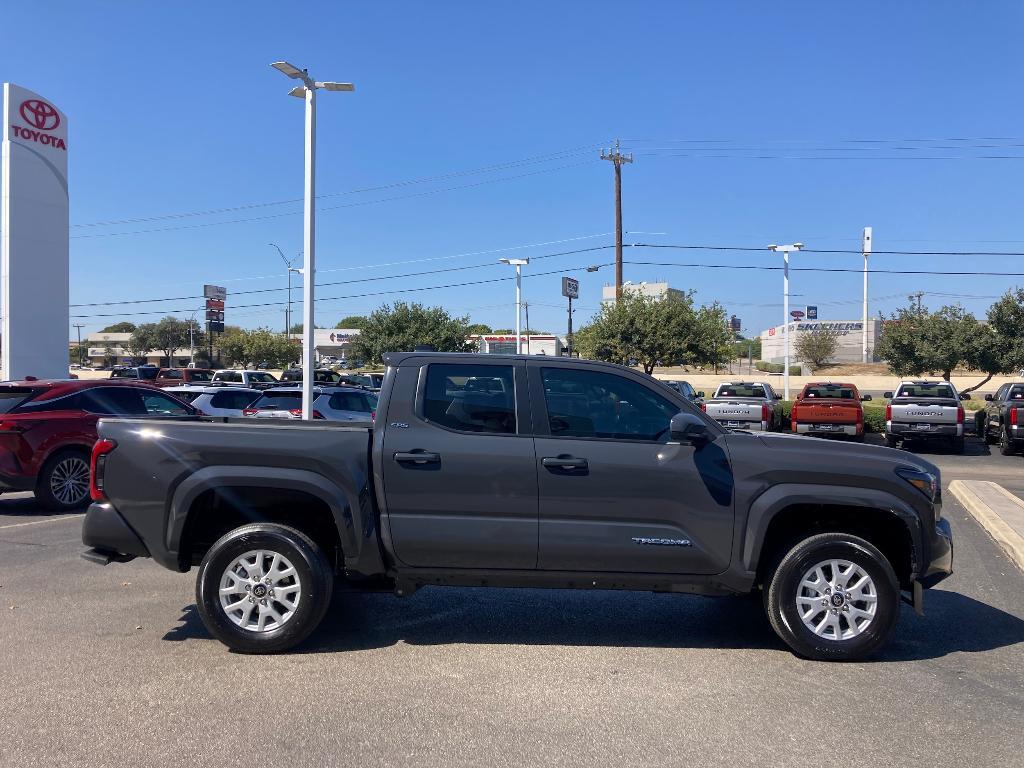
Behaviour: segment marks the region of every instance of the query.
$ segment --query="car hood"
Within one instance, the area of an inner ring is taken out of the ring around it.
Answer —
[[[785,456],[787,460],[806,461],[809,466],[832,464],[838,466],[890,467],[901,466],[913,467],[939,476],[939,470],[935,465],[920,457],[905,451],[864,443],[834,441],[783,433],[751,433],[749,437],[758,441],[777,456]]]

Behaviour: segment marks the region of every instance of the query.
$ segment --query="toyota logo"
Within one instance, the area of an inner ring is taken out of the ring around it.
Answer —
[[[22,102],[19,110],[23,119],[34,128],[41,130],[52,131],[60,125],[60,116],[55,108],[42,100],[30,99]]]

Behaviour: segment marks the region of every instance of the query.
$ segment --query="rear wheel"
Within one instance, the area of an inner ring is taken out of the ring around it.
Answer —
[[[233,650],[245,653],[271,653],[285,650],[305,640],[320,623],[329,605],[333,587],[333,575],[329,562],[318,545],[301,531],[283,525],[258,523],[240,527],[226,534],[211,547],[202,561],[196,582],[196,600],[200,615],[208,630],[219,640]]]
[[[1002,427],[1000,431],[999,442],[999,446],[1000,454],[1006,456],[1011,455],[1015,453],[1015,448],[1013,442],[1010,440],[1007,428]]]
[[[56,453],[46,461],[37,479],[35,495],[40,505],[52,511],[67,511],[84,506],[89,499],[89,482],[90,478],[89,457],[84,451],[72,450],[64,450]]]
[[[898,442],[896,437],[890,434],[886,434],[885,439],[885,443],[887,447],[894,449],[898,447]]]
[[[965,438],[962,436],[951,438],[951,447],[954,452],[960,454],[964,453],[965,447]]]
[[[810,537],[797,544],[783,558],[771,576],[764,594],[765,607],[772,626],[781,639],[797,654],[814,660],[856,660],[876,652],[887,643],[899,615],[899,590],[896,576],[889,562],[881,552],[866,540],[846,533],[826,533]]]

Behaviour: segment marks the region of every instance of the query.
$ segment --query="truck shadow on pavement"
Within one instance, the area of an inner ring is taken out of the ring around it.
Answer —
[[[759,599],[741,597],[712,599],[684,595],[572,590],[427,588],[406,599],[391,595],[344,592],[336,595],[326,618],[314,634],[291,653],[327,653],[384,648],[401,642],[411,645],[480,644],[593,646],[597,647],[720,648],[787,650],[768,625]],[[874,662],[898,662],[942,657],[955,652],[981,652],[1024,642],[1024,620],[959,593],[934,590],[927,593],[925,617],[917,617],[905,605],[891,644]],[[180,624],[163,637],[172,641],[210,637],[193,606],[187,606]]]

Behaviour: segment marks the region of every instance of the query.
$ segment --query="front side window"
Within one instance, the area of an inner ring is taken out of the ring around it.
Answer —
[[[462,431],[504,434],[514,434],[516,430],[514,372],[512,366],[471,365],[466,364],[437,364],[428,366],[423,414],[427,420],[449,428]]]
[[[649,441],[662,441],[668,438],[671,419],[680,409],[644,385],[619,375],[580,369],[558,368],[542,368],[541,372],[551,435],[558,437],[583,437]]]
[[[150,415],[175,415],[179,416],[192,415],[192,412],[189,407],[173,398],[158,392],[143,392],[141,395],[142,402],[146,413]]]

